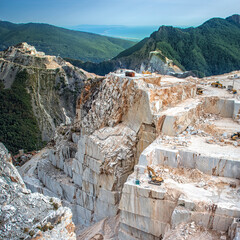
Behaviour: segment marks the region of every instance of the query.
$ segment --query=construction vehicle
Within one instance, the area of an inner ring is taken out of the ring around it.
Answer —
[[[211,85],[212,87],[223,88],[223,85],[218,81],[216,82],[211,83]]]
[[[130,77],[135,77],[135,72],[131,71],[126,71],[125,74],[125,76]]]
[[[151,72],[147,70],[148,71],[142,71],[142,74],[151,74]]]
[[[237,90],[235,89],[234,89],[232,85],[228,85],[227,90],[228,91],[230,92],[228,93],[237,94]]]
[[[197,95],[202,95],[203,93],[203,89],[201,88],[197,88],[197,93],[196,91]]]
[[[147,165],[148,174],[151,179],[148,183],[151,184],[158,185],[162,185],[160,184],[164,181],[162,177],[158,176],[154,170],[154,169],[148,166]]]
[[[240,139],[240,132],[235,132],[237,133],[234,133],[231,137],[232,140],[236,140]]]

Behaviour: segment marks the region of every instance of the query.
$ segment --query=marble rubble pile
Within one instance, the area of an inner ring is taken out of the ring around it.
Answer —
[[[75,227],[72,221],[72,214],[69,208],[62,207],[60,199],[51,198],[38,193],[31,193],[31,191],[26,188],[24,183],[16,168],[12,164],[10,155],[2,143],[0,143],[0,239],[44,239],[52,239],[73,240],[77,238],[74,232]]]

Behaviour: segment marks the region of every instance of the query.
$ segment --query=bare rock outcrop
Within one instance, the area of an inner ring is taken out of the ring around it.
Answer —
[[[31,96],[32,102],[32,108],[42,134],[42,141],[49,141],[54,135],[55,128],[61,124],[61,123],[70,124],[75,116],[76,100],[88,78],[97,78],[96,74],[91,74],[70,64],[59,57],[46,55],[42,52],[36,51],[35,47],[31,46],[26,43],[22,43],[15,46],[10,47],[6,50],[0,53],[0,81],[4,83],[5,88],[10,88],[15,80],[17,74],[25,69],[27,72],[27,81],[26,83],[28,92]]]

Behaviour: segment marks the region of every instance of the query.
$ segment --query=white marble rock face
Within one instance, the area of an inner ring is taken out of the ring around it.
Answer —
[[[56,133],[54,146],[44,149],[21,168],[20,172],[25,182],[30,189],[60,198],[65,206],[71,208],[73,215],[73,222],[86,228],[108,217],[111,218],[120,213],[120,224],[118,235],[118,239],[158,239],[165,236],[177,235],[181,228],[191,228],[191,222],[196,228],[196,240],[203,227],[215,239],[225,237],[230,228],[232,237],[239,229],[232,223],[240,216],[239,195],[240,161],[239,142],[234,143],[226,137],[236,128],[234,121],[239,102],[223,89],[214,89],[209,85],[204,89],[205,94],[200,96],[196,95],[196,88],[206,80],[192,79],[179,79],[167,76],[136,74],[134,78],[127,77],[122,73],[109,73],[95,90],[93,85],[80,96],[77,103],[77,114],[74,126],[61,126]],[[158,174],[163,176],[164,182],[160,187],[148,183],[147,165],[152,166]],[[138,173],[140,185],[134,184]],[[226,129],[223,125],[230,122],[231,128]],[[224,105],[228,109],[222,109]]]

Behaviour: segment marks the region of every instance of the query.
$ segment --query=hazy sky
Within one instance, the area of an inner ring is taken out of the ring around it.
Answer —
[[[236,13],[240,15],[240,0],[0,0],[0,19],[17,23],[37,22],[53,24],[59,26],[72,26],[81,24],[118,25],[163,25],[186,26],[195,26],[199,25],[209,18],[216,17],[226,17]]]

